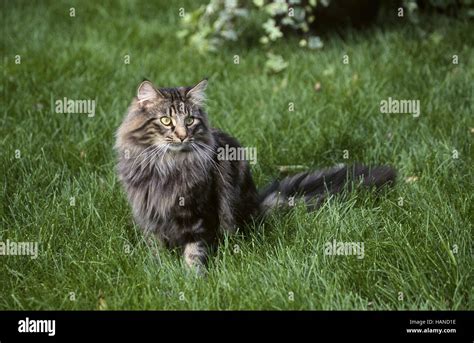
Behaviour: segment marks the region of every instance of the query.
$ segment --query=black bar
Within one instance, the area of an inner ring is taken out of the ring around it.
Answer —
[[[2,311],[0,315],[0,343],[27,341],[61,342],[76,339],[87,341],[93,338],[102,338],[108,342],[113,338],[127,338],[154,337],[153,341],[159,342],[176,339],[204,339],[210,335],[223,340],[240,338],[247,339],[257,332],[265,338],[274,337],[284,339],[288,334],[292,337],[291,341],[325,341],[329,338],[338,339],[370,339],[379,341],[389,339],[401,342],[474,342],[473,312],[461,311],[395,311],[391,312],[373,311],[334,311],[330,312],[322,311],[277,312],[271,311],[204,311],[69,311]],[[19,327],[22,320],[31,325],[31,320],[55,320],[55,329],[54,336],[49,336],[47,332],[37,333],[19,333]],[[419,329],[428,331],[410,334],[406,330]],[[433,332],[439,329],[452,332]]]

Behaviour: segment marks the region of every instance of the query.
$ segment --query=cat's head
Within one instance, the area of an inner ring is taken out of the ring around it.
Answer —
[[[207,84],[207,78],[191,87],[163,88],[157,88],[150,81],[145,81],[140,84],[137,91],[137,95],[134,99],[125,119],[117,132],[117,146],[121,148],[128,147],[145,149],[151,146],[162,147],[168,152],[179,152],[186,153],[192,151],[193,145],[200,143],[208,144],[212,137],[209,126],[207,116],[204,110],[205,91]]]

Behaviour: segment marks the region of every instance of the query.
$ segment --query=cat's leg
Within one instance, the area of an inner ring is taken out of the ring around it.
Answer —
[[[234,233],[236,230],[236,222],[234,216],[234,212],[231,206],[232,199],[230,197],[223,195],[219,195],[219,200],[218,213],[220,226],[223,231],[229,233]],[[225,191],[222,192],[225,193]]]
[[[207,260],[208,254],[208,250],[207,245],[205,241],[201,240],[202,241],[198,241],[190,242],[185,244],[184,249],[183,256],[184,254],[184,259],[187,265],[198,272],[204,272],[205,266]]]
[[[221,172],[216,178],[217,188],[217,212],[219,220],[220,229],[224,232],[229,233],[235,233],[238,225],[242,223],[242,219],[247,220],[259,213],[259,207],[257,191],[253,182],[248,162],[243,160],[241,161],[234,161],[220,160],[219,164]],[[240,215],[237,217],[237,212]]]

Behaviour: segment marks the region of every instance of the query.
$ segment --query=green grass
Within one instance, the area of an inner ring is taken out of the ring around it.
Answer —
[[[1,111],[1,214],[0,241],[39,241],[40,256],[35,260],[25,256],[0,256],[0,309],[467,309],[473,309],[473,153],[472,149],[474,57],[473,38],[474,23],[439,17],[423,18],[418,28],[405,21],[339,37],[325,38],[325,48],[317,52],[298,49],[297,37],[284,41],[275,50],[289,62],[289,67],[277,76],[262,73],[266,53],[258,46],[229,45],[212,55],[202,56],[173,38],[179,24],[178,8],[195,9],[192,1],[158,5],[151,2],[100,1],[91,3],[71,1],[9,2],[2,4],[2,39],[3,73]],[[369,192],[353,193],[346,201],[330,200],[316,213],[306,213],[303,208],[272,218],[265,227],[247,238],[227,237],[210,263],[208,277],[197,278],[187,272],[177,255],[163,250],[155,259],[131,223],[131,212],[115,173],[114,134],[140,81],[145,77],[162,86],[189,85],[209,75],[209,113],[212,123],[237,137],[244,145],[258,148],[258,164],[251,168],[259,187],[278,176],[278,165],[305,165],[311,169],[343,162],[390,163],[400,171],[400,183],[377,198]],[[52,101],[65,97],[72,99],[97,99],[96,116],[53,113]],[[380,114],[379,101],[389,98],[421,100],[421,115],[417,119],[408,114]],[[324,244],[334,239],[345,242],[365,242],[365,257],[324,255]],[[344,53],[350,56],[350,65],[341,63]],[[459,65],[451,64],[453,54],[459,55]],[[68,17],[71,6],[76,8],[76,18]],[[123,64],[125,54],[130,54],[131,64]],[[235,54],[240,55],[240,65],[232,63]],[[288,102],[295,104],[295,112],[288,112]],[[316,81],[322,85],[320,92],[313,91]],[[343,160],[343,150],[349,150],[349,160]],[[21,64],[14,64],[15,55],[21,55]],[[404,181],[411,176],[419,177],[414,183]],[[453,148],[459,152],[459,159],[453,159]],[[15,149],[21,152],[21,158],[15,158]],[[75,206],[70,206],[70,197],[75,197]]]

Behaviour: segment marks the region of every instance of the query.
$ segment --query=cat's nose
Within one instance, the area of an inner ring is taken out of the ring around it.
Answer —
[[[187,138],[186,134],[179,134],[177,132],[175,136],[182,142]]]
[[[185,130],[177,127],[175,130],[175,135],[182,143],[185,140],[187,135]]]

